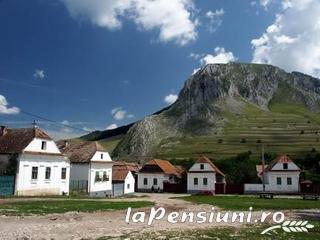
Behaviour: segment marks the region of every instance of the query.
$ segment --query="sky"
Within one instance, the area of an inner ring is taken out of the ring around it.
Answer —
[[[0,124],[12,127],[30,127],[33,120],[55,138],[67,138],[82,135],[94,130],[110,129],[136,121],[173,103],[183,86],[185,80],[205,64],[214,63],[243,62],[266,63],[280,67],[289,72],[298,71],[320,78],[320,0],[180,0],[32,0],[28,1],[10,0],[0,0]]]

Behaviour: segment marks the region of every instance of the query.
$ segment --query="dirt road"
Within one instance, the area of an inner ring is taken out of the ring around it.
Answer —
[[[58,240],[81,239],[95,239],[104,236],[120,236],[134,232],[141,231],[179,230],[197,228],[201,228],[231,225],[228,223],[206,223],[202,224],[192,223],[180,223],[172,224],[164,219],[158,221],[154,224],[148,227],[146,223],[126,223],[125,220],[127,210],[121,210],[119,211],[89,213],[76,213],[54,214],[43,216],[27,216],[23,217],[5,216],[0,216],[0,239],[6,240],[19,239],[27,240],[28,239],[53,239]],[[197,205],[178,199],[169,199],[177,194],[149,194],[143,200],[154,201],[157,207],[164,207],[167,213],[174,211],[191,211],[195,212],[212,210],[212,206],[208,205]],[[150,212],[150,207],[143,209],[136,209],[132,212],[143,211]],[[252,214],[257,215],[260,213],[256,212]],[[234,222],[231,226],[237,226]],[[136,199],[125,199],[133,201]],[[141,200],[140,198],[135,200]]]

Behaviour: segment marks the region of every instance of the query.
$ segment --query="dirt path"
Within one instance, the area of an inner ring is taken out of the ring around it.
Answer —
[[[231,225],[228,223],[207,223],[203,224],[189,223],[182,223],[172,224],[163,219],[150,226],[145,223],[126,223],[125,218],[127,210],[122,210],[118,211],[89,213],[76,213],[54,214],[43,216],[28,216],[24,217],[0,216],[0,239],[6,240],[19,239],[27,240],[28,239],[55,239],[59,240],[80,239],[93,239],[104,236],[119,236],[139,231],[181,230],[185,229],[200,228]],[[178,195],[176,194],[148,194],[147,198],[127,199],[123,199],[120,201],[131,200],[129,201],[142,200],[154,201],[157,207],[164,207],[166,212],[179,211],[191,211],[195,212],[204,211],[211,211],[212,206],[208,205],[197,205],[178,199],[169,199]],[[132,212],[141,211],[145,211],[149,212],[151,208],[136,209]],[[234,222],[231,226],[238,226]],[[252,216],[260,214],[256,212]]]

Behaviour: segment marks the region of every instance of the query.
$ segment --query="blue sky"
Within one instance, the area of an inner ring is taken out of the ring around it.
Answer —
[[[137,120],[170,104],[179,92],[184,82],[196,69],[207,63],[236,61],[245,62],[265,62],[282,67],[289,71],[298,70],[315,76],[319,74],[320,56],[319,43],[320,20],[316,13],[320,9],[318,0],[308,0],[304,6],[296,0],[259,0],[255,1],[235,0],[201,0],[197,1],[187,0],[105,0],[53,0],[49,1],[39,0],[26,1],[12,0],[2,0],[0,6],[0,123],[15,127],[28,127],[34,118],[44,128],[58,138],[84,134],[89,130],[118,126]],[[289,50],[295,56],[305,51],[307,46],[311,64],[306,64],[301,60],[287,60]],[[291,19],[304,14],[313,15],[313,20],[306,19],[300,23],[292,23]],[[59,123],[55,124],[26,114],[31,113]],[[304,36],[306,29],[310,31]]]

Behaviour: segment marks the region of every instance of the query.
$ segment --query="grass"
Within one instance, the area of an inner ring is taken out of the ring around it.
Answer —
[[[305,209],[320,209],[320,201],[305,200],[299,199],[287,199],[283,198],[265,199],[260,199],[254,196],[189,196],[185,197],[179,197],[187,201],[200,204],[207,204],[211,205],[216,206],[225,210],[239,210],[244,211],[249,209],[249,207],[253,207],[253,210],[282,210]]]
[[[287,233],[281,230],[277,230],[277,234],[273,233],[272,235],[261,235],[260,233],[270,225],[255,225],[255,227],[249,226],[237,228],[233,227],[221,227],[206,229],[189,230],[179,231],[163,231],[157,232],[135,233],[118,237],[101,237],[96,240],[121,239],[135,239],[139,240],[148,239],[152,240],[157,239],[166,239],[205,240],[211,239],[218,240],[275,240],[273,239],[282,240],[309,240],[320,239],[320,226],[319,222],[309,222],[316,227],[310,229],[308,233]]]
[[[244,106],[240,113],[235,113],[231,111],[225,106],[221,116],[226,121],[222,132],[212,132],[212,134],[207,136],[195,136],[189,135],[182,138],[176,138],[166,139],[161,142],[155,157],[170,159],[178,158],[182,159],[197,158],[200,154],[205,154],[209,157],[216,159],[222,159],[234,156],[243,152],[251,151],[253,157],[259,157],[261,150],[258,143],[260,141],[265,144],[265,151],[271,154],[289,154],[293,159],[303,157],[314,148],[320,152],[320,115],[310,111],[301,105],[297,104],[286,104],[282,103],[272,104],[269,111],[263,110],[255,105],[247,102],[243,98]],[[245,142],[241,141],[245,138]]]
[[[118,201],[120,202],[112,201],[86,200],[38,200],[40,201],[32,200],[26,200],[28,201],[7,202],[0,205],[0,215],[18,215],[16,216],[24,215],[41,215],[57,213],[76,212],[85,212],[108,211],[126,209],[129,207],[136,208],[151,206],[153,205],[153,202],[147,201],[136,201],[132,202]]]

